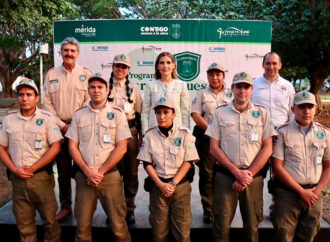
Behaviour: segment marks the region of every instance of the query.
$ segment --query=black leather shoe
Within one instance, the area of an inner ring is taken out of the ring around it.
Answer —
[[[126,217],[126,221],[128,225],[135,224],[135,218],[134,211],[127,211]]]
[[[203,218],[203,223],[205,224],[209,224],[213,222],[213,217],[212,213],[208,211],[204,211]]]

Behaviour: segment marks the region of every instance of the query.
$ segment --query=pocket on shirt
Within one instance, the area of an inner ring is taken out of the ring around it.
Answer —
[[[49,89],[49,93],[54,93],[58,91],[59,91],[60,87],[60,86],[59,82],[53,82],[55,83],[50,83],[49,86],[48,91]]]
[[[246,136],[247,134],[247,139],[249,142],[250,143],[261,143],[262,141],[263,127],[263,123],[259,119],[257,120],[247,120],[247,131]],[[253,132],[257,132],[258,134],[258,141],[253,141],[252,138]]]
[[[79,136],[79,140],[82,141],[86,141],[91,138],[92,130],[92,124],[88,122],[81,122],[78,124]]]
[[[115,120],[103,120],[102,122],[101,120],[100,133],[100,140],[101,144],[115,144],[116,138],[116,125],[114,121]],[[104,137],[106,134],[110,134],[110,143],[105,143],[104,141]]]
[[[47,142],[45,135],[46,135],[46,130],[42,128],[32,127],[31,129],[27,131],[28,138],[28,142],[29,144],[32,149],[36,150],[36,141],[41,141],[42,143],[42,147],[46,146],[44,142]],[[42,150],[41,148],[40,150]]]
[[[11,127],[7,129],[8,137],[9,135],[9,140],[15,143],[20,143],[20,140],[24,141],[23,140],[22,132],[20,131],[24,131],[17,126],[16,127]]]

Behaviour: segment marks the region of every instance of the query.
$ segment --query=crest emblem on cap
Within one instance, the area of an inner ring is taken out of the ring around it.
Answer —
[[[181,144],[181,138],[175,138],[173,141],[174,145],[176,146],[180,146]]]
[[[79,80],[83,82],[84,81],[86,80],[86,76],[84,75],[80,75],[79,78]]]
[[[159,102],[162,103],[163,103],[167,100],[163,97],[161,98],[160,98]]]
[[[95,73],[95,76],[100,77],[102,76],[101,73]]]
[[[213,64],[210,66],[215,67],[218,65],[216,63],[211,63]]]
[[[36,125],[39,126],[41,126],[42,125],[44,120],[42,119],[37,119],[36,121]]]
[[[125,60],[126,58],[126,56],[125,55],[121,55],[120,58],[121,60]]]
[[[302,95],[304,98],[309,98],[310,97],[309,93],[305,92],[303,92]]]
[[[132,94],[133,92],[133,88],[129,88],[128,93],[128,94]]]
[[[260,111],[253,111],[252,114],[253,117],[256,118],[260,117]]]
[[[247,76],[248,75],[244,72],[243,72],[239,75],[243,78],[246,78]]]
[[[324,137],[324,133],[321,131],[317,131],[316,133],[316,137],[320,139],[323,139]]]
[[[107,119],[112,120],[114,119],[115,115],[113,112],[108,112],[107,115]]]

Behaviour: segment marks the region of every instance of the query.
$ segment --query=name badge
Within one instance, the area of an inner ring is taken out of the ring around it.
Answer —
[[[124,105],[124,109],[125,113],[129,113],[131,110],[131,104],[127,102],[125,102]]]
[[[321,165],[322,163],[322,159],[323,157],[320,153],[318,156],[317,154],[315,161],[316,165]]]
[[[42,140],[35,140],[35,149],[37,150],[41,150],[42,148]]]
[[[110,143],[111,136],[110,133],[105,133],[103,137],[103,142],[106,143]]]
[[[258,132],[254,131],[252,131],[250,136],[251,140],[251,142],[258,142]]]

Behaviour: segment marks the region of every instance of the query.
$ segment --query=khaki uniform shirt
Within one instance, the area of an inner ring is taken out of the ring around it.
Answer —
[[[148,128],[152,128],[158,126],[158,125],[153,107],[159,102],[160,98],[172,99],[174,103],[175,107],[176,116],[173,123],[179,124],[189,128],[190,124],[190,96],[185,82],[175,79],[170,82],[162,82],[159,80],[153,80],[148,83],[145,87],[143,105],[142,113],[141,117],[142,125],[142,133],[144,134]]]
[[[74,141],[79,143],[79,149],[87,165],[91,168],[97,167],[103,164],[109,156],[112,151],[115,147],[116,143],[122,140],[131,138],[131,133],[123,110],[114,106],[107,102],[103,109],[98,112],[92,109],[89,104],[75,113],[70,126],[65,136]]]
[[[214,93],[210,87],[205,87],[207,88],[202,89],[197,92],[196,96],[192,102],[191,113],[197,113],[202,115],[205,120],[205,121],[209,123],[213,115],[216,108],[222,105],[227,104],[232,101],[232,93],[230,89],[225,89],[221,90],[218,94]]]
[[[187,128],[182,126],[178,126],[174,124],[172,128],[169,132],[169,136],[167,137],[161,133],[158,127],[155,127],[147,131],[144,137],[143,142],[138,155],[137,159],[150,163],[152,163],[155,169],[158,176],[166,179],[174,177],[178,172],[184,161],[195,161],[200,160],[194,143],[195,139],[192,134]]]
[[[133,102],[134,103],[129,103],[128,100],[126,88],[125,81],[123,81],[119,82],[115,81],[111,93],[110,98],[114,98],[114,99],[113,103],[117,106],[124,110],[127,120],[131,120],[135,118],[135,112],[140,113],[141,115],[142,109],[142,97],[139,88],[136,84],[130,83],[128,84],[129,88],[129,92],[131,95],[130,97]]]
[[[44,109],[52,113],[56,118],[58,126],[61,128],[65,126],[65,124],[62,120],[71,120],[75,111],[84,106],[86,106],[89,101],[88,88],[88,79],[92,73],[89,70],[76,64],[72,71],[70,72],[65,69],[63,65],[58,67],[53,68],[48,71],[45,78],[44,87]]]
[[[51,144],[62,140],[63,138],[56,123],[55,117],[50,113],[44,110],[37,109],[30,120],[25,120],[20,111],[10,114],[6,116],[0,129],[0,144],[8,148],[8,152],[12,160],[16,167],[31,166],[40,159],[49,148]]]
[[[268,111],[265,107],[249,103],[247,110],[241,113],[235,109],[233,102],[229,104],[217,108],[209,124],[205,134],[219,141],[220,141],[220,146],[231,162],[240,168],[246,168],[250,166],[258,154],[262,147],[262,141],[263,141],[277,134],[276,130],[275,130]]]
[[[274,149],[273,157],[284,161],[284,167],[297,183],[302,185],[309,184],[317,184],[321,176],[323,168],[322,160],[330,160],[330,132],[323,126],[313,121],[311,128],[306,135],[302,129],[295,120],[294,120],[278,128],[278,137]]]

